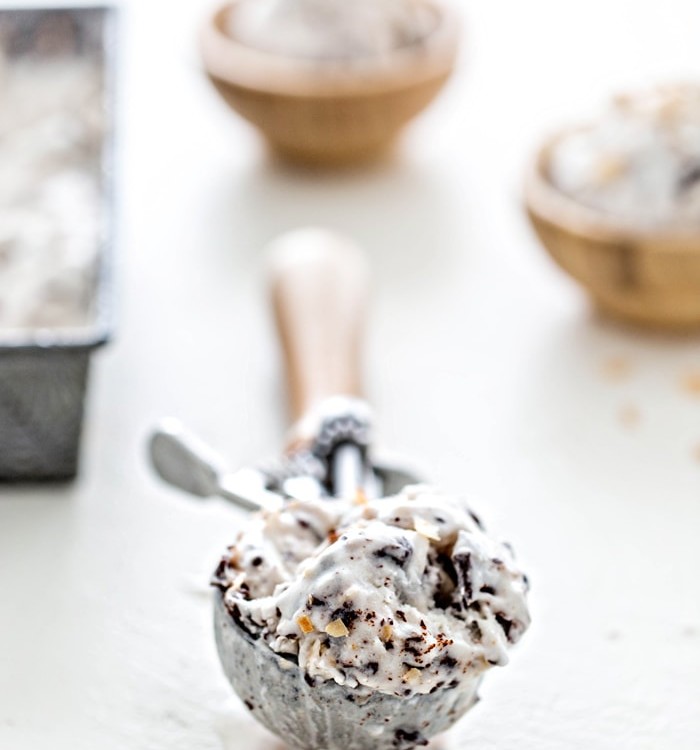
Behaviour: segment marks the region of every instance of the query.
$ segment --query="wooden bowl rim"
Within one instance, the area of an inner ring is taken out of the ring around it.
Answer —
[[[524,202],[528,213],[571,234],[593,242],[612,245],[633,244],[649,250],[662,252],[673,251],[700,252],[700,228],[694,228],[686,225],[673,228],[642,226],[632,221],[605,214],[576,200],[554,185],[548,173],[548,169],[552,150],[558,142],[572,133],[584,130],[591,125],[580,125],[560,130],[544,140],[531,160],[527,169],[524,190]]]
[[[209,75],[223,83],[261,93],[293,97],[334,98],[371,95],[409,88],[449,74],[454,67],[461,29],[459,19],[453,9],[439,0],[421,0],[436,11],[438,22],[436,26],[417,48],[409,47],[397,49],[379,63],[369,57],[346,64],[320,65],[317,60],[268,53],[238,42],[221,29],[223,20],[241,0],[229,0],[208,16],[201,33],[200,46],[204,66]]]

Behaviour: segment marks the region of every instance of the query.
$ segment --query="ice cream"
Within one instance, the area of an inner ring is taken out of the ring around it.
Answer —
[[[82,327],[91,324],[95,267],[99,246],[101,210],[100,199],[100,154],[103,120],[100,72],[89,61],[77,58],[37,59],[27,57],[3,62],[0,78],[0,324],[3,338],[29,330]]]
[[[377,693],[405,698],[450,691],[473,693],[486,670],[508,662],[508,648],[519,640],[530,622],[526,603],[527,579],[516,566],[509,546],[494,541],[462,500],[423,486],[414,486],[393,497],[369,501],[361,494],[352,500],[291,501],[281,511],[257,515],[223,556],[213,582],[222,592],[224,605],[235,624],[270,650],[296,661],[309,685],[332,681],[359,696]]]
[[[554,185],[579,202],[612,217],[641,226],[700,226],[700,85],[687,84],[657,88],[616,98],[605,113],[591,125],[571,131],[558,140],[551,151],[548,166],[548,174]]]
[[[229,33],[240,42],[265,52],[294,57],[331,60],[346,60],[355,58],[380,57],[395,50],[421,43],[435,27],[437,20],[434,10],[420,0],[301,0],[241,0],[230,15]]]

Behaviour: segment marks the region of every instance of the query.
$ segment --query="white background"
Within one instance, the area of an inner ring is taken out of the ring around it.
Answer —
[[[682,378],[700,368],[700,339],[642,335],[597,320],[579,291],[551,265],[533,238],[520,209],[522,167],[541,134],[598,104],[609,91],[658,79],[700,74],[700,4],[695,0],[475,0],[465,5],[465,45],[458,72],[436,105],[410,129],[396,158],[366,172],[323,176],[290,170],[270,161],[255,133],[219,101],[200,71],[195,37],[206,8],[201,2],[137,0],[124,12],[119,319],[116,342],[97,358],[92,376],[81,478],[66,487],[0,487],[0,749],[9,750],[271,750],[277,746],[236,701],[220,673],[211,634],[208,574],[242,519],[231,507],[187,499],[155,481],[144,462],[144,436],[162,415],[176,414],[239,466],[278,451],[285,424],[280,368],[261,273],[261,248],[276,232],[310,222],[345,230],[366,246],[377,274],[367,356],[367,391],[378,411],[382,443],[416,459],[445,488],[472,494],[490,526],[512,541],[532,579],[533,626],[507,667],[487,676],[482,702],[445,740],[448,749],[698,750],[700,734],[700,398],[682,390]],[[617,356],[630,363],[630,377],[614,382],[602,371]],[[637,411],[638,423],[625,426],[622,414]]]

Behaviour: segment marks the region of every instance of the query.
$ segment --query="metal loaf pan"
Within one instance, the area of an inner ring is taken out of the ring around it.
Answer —
[[[10,339],[0,327],[0,480],[32,480],[69,479],[77,473],[81,430],[91,353],[109,340],[112,328],[114,178],[113,171],[116,52],[116,10],[109,6],[7,9],[0,9],[0,39],[10,64],[13,58],[29,54],[49,56],[67,51],[91,59],[103,72],[104,135],[100,151],[101,183],[101,209],[100,234],[91,325],[77,334],[59,330],[42,330],[21,340],[15,336]]]

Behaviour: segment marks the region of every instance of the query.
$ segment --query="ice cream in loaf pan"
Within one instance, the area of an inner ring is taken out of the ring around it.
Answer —
[[[463,500],[424,486],[411,486],[395,497],[367,501],[362,494],[352,500],[292,501],[279,512],[256,515],[221,560],[212,582],[222,590],[226,609],[237,625],[255,639],[262,639],[273,652],[296,659],[309,685],[329,679],[363,694],[375,692],[403,697],[455,689],[473,692],[487,668],[508,663],[508,647],[517,642],[530,623],[526,600],[528,581],[515,564],[510,547],[492,539]]]
[[[102,230],[101,155],[105,133],[102,69],[91,59],[74,54],[46,58],[38,54],[4,60],[0,44],[0,245],[0,331],[3,337],[21,337],[36,329],[86,329],[94,324],[94,296]]]

